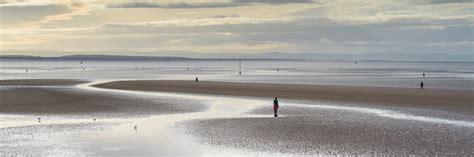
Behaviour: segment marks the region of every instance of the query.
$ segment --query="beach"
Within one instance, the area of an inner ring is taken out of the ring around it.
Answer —
[[[202,156],[219,156],[230,153],[239,156],[255,155],[259,156],[276,155],[335,155],[339,154],[380,155],[473,155],[472,144],[474,133],[474,123],[471,93],[461,90],[419,89],[368,87],[275,84],[161,80],[102,81],[92,82],[82,80],[2,80],[0,94],[3,119],[0,136],[6,141],[2,143],[4,155],[40,154],[45,155],[69,154],[73,156],[91,155],[98,156],[120,156],[124,155],[157,156],[193,155]],[[274,119],[271,109],[271,103],[275,95],[280,99],[280,117]],[[372,94],[373,97],[358,98]],[[42,117],[40,123],[36,117]],[[52,144],[61,146],[52,148]],[[30,141],[23,144],[19,141]],[[66,142],[70,145],[58,144]],[[29,99],[23,99],[26,94]],[[25,147],[29,151],[22,151]],[[93,141],[89,139],[101,139]]]
[[[34,79],[31,80],[1,80],[0,85],[3,88],[0,91],[1,108],[0,113],[40,114],[60,114],[81,113],[85,114],[92,113],[126,113],[125,116],[142,116],[147,114],[188,112],[193,111],[199,111],[201,107],[188,106],[184,107],[174,104],[172,102],[149,100],[123,95],[113,95],[101,92],[93,91],[80,90],[75,87],[76,85],[88,82],[83,80],[45,79],[38,80]],[[197,104],[193,106],[199,106]]]
[[[415,0],[411,1],[323,0],[0,0],[0,157],[228,157],[397,156],[411,157],[424,156],[442,157],[447,156],[474,157],[474,93],[473,0]]]
[[[217,145],[257,151],[271,152],[276,150],[280,153],[299,154],[344,154],[348,152],[352,154],[399,154],[440,155],[435,152],[442,152],[448,154],[472,154],[470,138],[460,138],[474,135],[471,128],[446,127],[422,123],[407,123],[403,120],[387,120],[376,116],[337,110],[330,113],[316,109],[301,107],[291,107],[281,104],[285,109],[279,112],[285,116],[277,119],[269,117],[265,118],[228,118],[197,120],[186,122],[182,125],[190,125],[188,132],[201,137],[203,142]],[[362,104],[373,104],[379,106],[374,108],[385,108],[393,106],[404,108],[418,108],[442,110],[469,115],[474,114],[473,105],[474,100],[472,90],[416,89],[383,87],[337,86],[251,83],[188,81],[166,81],[142,80],[140,81],[119,81],[95,85],[96,87],[126,90],[153,91],[219,95],[263,97],[269,101],[268,109],[262,109],[253,111],[258,114],[269,114],[271,101],[274,96],[278,96],[280,100],[285,100],[322,101],[320,100],[350,102],[355,106]]]
[[[193,93],[219,95],[250,96],[263,97],[270,99],[277,97],[285,99],[322,100],[331,100],[357,102],[364,102],[381,103],[393,105],[407,105],[422,106],[428,108],[436,108],[449,110],[464,111],[471,113],[474,112],[473,104],[474,100],[474,94],[472,90],[429,89],[407,88],[379,87],[345,86],[313,85],[283,84],[247,83],[230,82],[184,81],[163,80],[165,81],[147,80],[139,81],[118,81],[95,85],[96,87],[116,89],[150,91],[175,92]]]

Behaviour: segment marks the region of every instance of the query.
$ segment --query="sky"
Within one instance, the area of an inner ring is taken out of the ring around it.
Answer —
[[[228,53],[241,54],[255,54],[267,52],[299,53],[350,54],[386,54],[395,53],[419,55],[424,54],[473,55],[474,2],[470,0],[133,0],[92,0],[88,1],[72,0],[33,0],[0,0],[0,19],[1,25],[0,54],[42,55],[91,54],[118,54],[126,52],[127,55],[140,54],[158,55],[170,52],[183,52],[224,54]]]

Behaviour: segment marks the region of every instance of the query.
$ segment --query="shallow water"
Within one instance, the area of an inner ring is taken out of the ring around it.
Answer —
[[[210,60],[196,61],[84,61],[82,65],[77,61],[57,61],[1,60],[0,65],[0,79],[84,79],[88,80],[133,79],[170,79],[191,80],[198,76],[201,80],[217,81],[257,82],[270,83],[288,83],[334,85],[369,86],[396,87],[418,88],[420,81],[424,82],[426,88],[461,89],[474,90],[474,62],[373,62],[366,62],[360,61],[357,65],[353,62],[305,61],[242,61],[242,66],[240,70],[238,61],[214,61]],[[424,71],[426,77],[421,76]],[[243,75],[238,75],[241,70]],[[27,74],[24,70],[29,69]]]

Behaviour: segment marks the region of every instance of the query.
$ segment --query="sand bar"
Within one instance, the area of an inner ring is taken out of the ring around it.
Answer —
[[[59,86],[76,85],[82,83],[88,82],[89,81],[82,80],[62,79],[20,79],[16,80],[0,80],[0,86]]]
[[[188,100],[180,100],[183,102],[188,102],[194,105],[178,105],[173,103],[173,100],[153,98],[154,97],[146,98],[129,96],[111,93],[106,93],[98,91],[91,91],[78,88],[74,86],[88,81],[75,80],[47,79],[27,79],[25,80],[0,80],[0,113],[27,114],[72,114],[70,113],[83,114],[96,113],[105,116],[112,116],[121,113],[121,116],[140,116],[152,114],[192,112],[203,110],[204,106]]]
[[[443,108],[462,111],[473,112],[474,100],[473,90],[428,89],[406,88],[376,87],[348,86],[308,85],[284,84],[243,83],[230,82],[184,81],[165,80],[161,81],[155,80],[142,80],[138,81],[118,81],[95,85],[96,87],[129,90],[154,91],[176,92],[195,93],[219,95],[253,96],[264,97],[273,97],[277,96],[281,98],[317,100],[332,100],[381,103],[388,104],[402,104],[428,106],[439,108]]]

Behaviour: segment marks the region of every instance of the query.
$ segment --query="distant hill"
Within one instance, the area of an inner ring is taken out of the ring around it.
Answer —
[[[6,59],[27,60],[189,60],[192,58],[178,57],[164,57],[144,56],[133,56],[113,55],[70,55],[55,57],[45,57],[37,56],[17,55],[0,55],[0,59]]]
[[[238,59],[247,60],[303,60],[326,61],[402,61],[453,62],[474,62],[473,54],[465,54],[447,53],[443,54],[439,53],[414,54],[404,53],[333,53],[320,53],[316,52],[310,53],[293,53],[275,52],[253,53],[201,53],[181,51],[166,51],[148,52],[126,51],[106,51],[102,52],[82,52],[84,54],[68,55],[57,57],[50,57],[27,55],[0,55],[0,59],[18,59],[41,60],[240,60]],[[72,54],[76,52],[50,51],[6,51],[4,52],[0,51],[0,54],[54,54]],[[94,54],[92,55],[85,55],[87,54]]]
[[[177,57],[167,57],[147,56],[134,56],[116,55],[65,55],[67,56],[55,57],[44,57],[47,58],[53,58],[69,60],[189,60],[193,58]]]
[[[0,55],[0,59],[15,59],[19,60],[32,59],[40,58],[39,56],[35,56],[19,55]]]
[[[0,55],[0,59],[5,60],[94,60],[107,61],[107,60],[114,61],[121,60],[134,61],[132,60],[141,61],[165,60],[239,60],[240,58],[189,58],[185,57],[167,56],[137,56],[115,55],[84,55],[78,54],[76,55],[70,55],[55,57],[30,56],[26,55]],[[241,58],[243,60],[297,60],[295,59],[276,59],[254,58]]]

